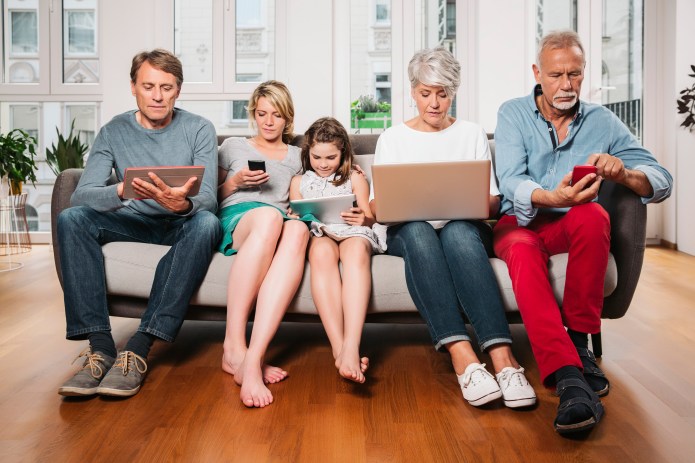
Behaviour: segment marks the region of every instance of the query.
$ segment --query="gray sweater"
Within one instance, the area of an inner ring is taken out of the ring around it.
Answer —
[[[124,172],[127,167],[150,166],[178,166],[201,165],[206,168],[199,193],[190,198],[194,208],[185,215],[192,215],[201,210],[215,212],[217,208],[216,192],[217,188],[217,144],[214,126],[208,120],[175,107],[172,122],[162,129],[146,129],[137,122],[134,110],[116,116],[100,130],[91,149],[85,168],[77,187],[71,198],[71,206],[84,205],[99,211],[112,211],[123,208],[123,212],[135,212],[156,217],[174,217],[181,216],[162,207],[153,200],[123,200],[118,197],[116,184],[106,186],[113,169],[119,182],[123,180]]]

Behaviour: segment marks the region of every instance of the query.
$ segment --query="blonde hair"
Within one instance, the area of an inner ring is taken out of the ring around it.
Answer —
[[[536,59],[536,64],[540,70],[541,66],[541,56],[546,50],[559,49],[568,49],[574,47],[579,47],[585,65],[586,62],[585,51],[578,34],[571,30],[559,30],[557,31],[553,31],[544,36],[539,43]]]
[[[453,99],[460,85],[460,64],[452,54],[445,48],[440,46],[432,49],[424,49],[417,52],[411,59],[408,65],[408,74],[412,89],[421,83],[422,85],[442,87],[449,98]]]
[[[303,170],[305,172],[313,169],[310,162],[310,150],[316,143],[333,143],[341,153],[340,158],[340,165],[336,171],[334,179],[332,183],[337,186],[344,184],[350,177],[353,167],[353,152],[349,136],[343,125],[338,121],[331,117],[325,117],[317,120],[309,127],[305,133],[302,145],[301,158]]]
[[[255,128],[255,113],[259,99],[264,96],[269,102],[280,114],[285,121],[282,137],[283,142],[289,144],[294,137],[293,131],[294,129],[294,105],[289,91],[285,84],[274,80],[269,80],[258,85],[250,97],[247,108],[249,120]]]

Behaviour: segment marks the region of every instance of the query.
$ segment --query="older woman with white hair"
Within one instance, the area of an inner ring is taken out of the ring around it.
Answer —
[[[465,399],[473,406],[480,406],[502,397],[506,406],[514,408],[535,405],[536,395],[511,351],[511,337],[496,278],[489,263],[492,241],[491,229],[486,223],[472,219],[434,222],[414,221],[391,226],[387,230],[387,253],[404,258],[406,279],[410,294],[427,324],[436,349],[448,351]],[[460,81],[460,65],[451,53],[442,47],[418,51],[410,61],[408,68],[412,97],[417,105],[418,115],[402,124],[390,128],[379,137],[374,162],[380,164],[487,159],[491,158],[486,132],[477,124],[456,119],[448,114]],[[464,317],[472,324],[481,350],[490,356],[496,377],[489,373],[477,357],[466,329]],[[489,202],[491,217],[498,213],[500,201],[494,173],[491,173]],[[378,221],[379,209],[372,191],[370,204]]]

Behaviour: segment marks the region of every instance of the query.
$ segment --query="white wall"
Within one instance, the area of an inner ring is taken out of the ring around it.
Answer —
[[[676,196],[675,201],[675,224],[678,249],[695,256],[695,214],[693,214],[693,207],[695,200],[695,131],[691,132],[679,127],[683,120],[682,115],[677,115],[675,101],[679,91],[693,84],[694,79],[686,74],[693,74],[690,66],[695,64],[695,29],[692,22],[695,17],[695,2],[691,0],[676,0],[675,17],[675,62],[672,68],[675,73],[675,91],[665,99],[666,107],[672,116],[666,119],[672,121],[671,128],[667,127],[664,134],[665,138],[673,137],[675,131],[675,164],[671,172],[677,172],[675,187]],[[669,8],[670,13],[674,10]]]

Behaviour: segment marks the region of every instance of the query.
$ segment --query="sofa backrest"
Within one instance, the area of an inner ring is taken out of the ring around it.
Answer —
[[[371,167],[379,134],[351,134],[350,137],[356,162],[366,174],[371,184]],[[490,147],[493,164],[494,166],[495,148],[495,144],[491,134],[488,134],[488,140]],[[298,135],[292,140],[291,144],[297,146],[302,146],[304,135]],[[218,135],[218,147],[229,136],[223,135]]]

